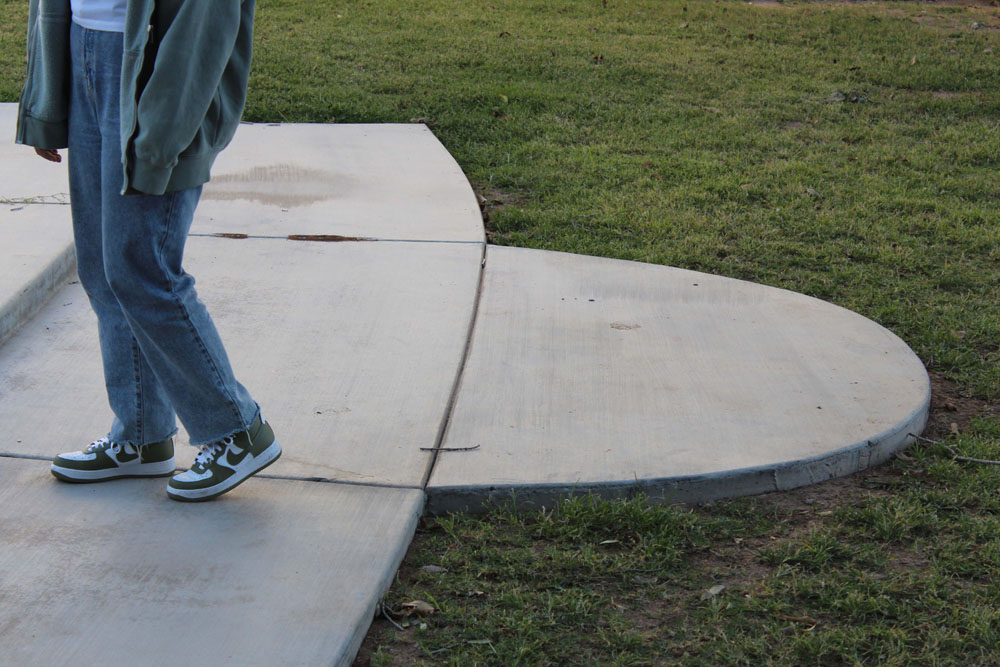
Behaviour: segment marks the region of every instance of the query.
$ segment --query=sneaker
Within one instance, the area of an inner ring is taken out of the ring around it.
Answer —
[[[174,476],[169,482],[167,491],[170,498],[181,501],[203,501],[212,499],[232,489],[279,458],[281,454],[281,449],[270,426],[262,417],[258,417],[248,430],[223,440],[202,446],[190,470]]]
[[[51,473],[60,480],[71,482],[97,482],[126,477],[156,477],[170,475],[175,471],[173,444],[172,438],[139,447],[131,443],[116,443],[103,438],[92,443],[84,450],[60,454],[52,460]]]

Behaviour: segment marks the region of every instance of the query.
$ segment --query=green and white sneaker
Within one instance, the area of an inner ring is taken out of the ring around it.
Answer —
[[[248,430],[223,440],[202,446],[190,470],[174,476],[169,482],[167,491],[170,498],[189,502],[210,500],[232,489],[279,458],[281,454],[281,449],[270,426],[262,417],[258,417]]]
[[[158,477],[172,474],[175,470],[173,443],[173,438],[139,447],[131,443],[110,442],[106,437],[92,443],[84,450],[60,454],[52,460],[51,473],[60,480],[80,483],[97,482],[126,477]]]

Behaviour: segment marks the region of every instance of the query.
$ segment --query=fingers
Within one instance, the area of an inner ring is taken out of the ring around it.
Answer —
[[[59,163],[62,161],[62,157],[56,149],[47,149],[35,148],[36,154],[46,160],[52,162]]]

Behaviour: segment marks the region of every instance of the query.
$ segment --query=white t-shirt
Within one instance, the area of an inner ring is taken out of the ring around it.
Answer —
[[[71,0],[71,8],[73,21],[83,27],[94,30],[116,32],[124,32],[127,0]]]

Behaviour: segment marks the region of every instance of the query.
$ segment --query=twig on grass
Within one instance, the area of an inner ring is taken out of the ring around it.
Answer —
[[[383,618],[387,620],[395,627],[400,631],[405,632],[405,628],[404,628],[393,620],[384,602],[379,602],[377,608],[378,612]]]
[[[432,656],[437,654],[442,653],[451,649],[462,645],[462,643],[456,643],[431,651],[427,651]]]
[[[954,460],[987,465],[1000,465],[1000,461],[996,460],[979,459],[975,458],[961,456],[952,448],[947,444],[910,433],[909,435],[917,440],[931,444],[937,445],[943,447],[951,455]]]
[[[482,640],[469,640],[449,645],[432,651],[427,651],[432,655],[439,654],[462,645],[488,645],[496,656],[498,655],[490,640],[484,639]]]

